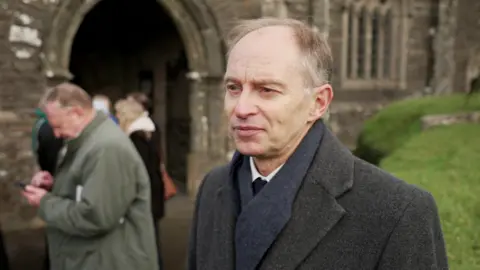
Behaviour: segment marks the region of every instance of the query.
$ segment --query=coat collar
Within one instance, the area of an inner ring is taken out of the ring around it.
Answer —
[[[146,115],[144,115],[138,118],[129,125],[126,134],[129,135],[137,131],[155,132],[155,126],[151,118]]]
[[[306,181],[316,184],[320,184],[326,191],[330,195],[334,198],[337,198],[352,188],[354,179],[353,175],[354,157],[350,150],[345,147],[331,132],[327,130],[314,159],[308,173]]]
[[[286,222],[276,236],[273,243],[266,249],[259,250],[260,254],[256,256],[241,269],[252,270],[261,267],[263,262],[267,265],[273,265],[282,266],[281,269],[295,269],[320,242],[343,216],[346,212],[336,199],[350,189],[353,185],[353,155],[335,137],[328,129],[324,128],[323,139],[315,148],[313,160],[307,166],[306,174],[302,178],[302,184],[294,198],[293,205],[287,208],[287,214]],[[235,268],[235,232],[237,221],[238,208],[240,201],[234,182],[229,180],[235,175],[235,168],[242,165],[243,157],[239,153],[235,153],[230,163],[229,176],[225,175],[224,183],[217,193],[217,202],[218,207],[215,211],[214,231],[216,236],[211,246],[213,250],[217,249],[224,261],[217,261],[212,265],[221,265],[226,270]],[[246,250],[251,247],[242,247]]]
[[[267,254],[264,261],[265,265],[280,265],[279,269],[296,269],[329,232],[342,218],[346,212],[338,202],[338,198],[352,188],[353,184],[354,158],[350,151],[341,144],[331,133],[327,131],[306,176],[302,187],[299,191],[292,208],[292,217]]]
[[[72,153],[78,149],[92,134],[100,125],[108,119],[108,116],[101,112],[97,112],[94,118],[93,119],[84,129],[79,135],[79,136],[71,140],[67,140],[67,145],[68,152]]]
[[[48,121],[48,120],[45,113],[39,108],[36,108],[34,112],[38,119],[44,119]]]
[[[324,134],[311,165],[308,170],[307,176],[315,176],[305,180],[322,186],[326,192],[335,198],[347,191],[353,186],[353,165],[354,157],[349,149],[347,149],[325,126],[324,130]],[[236,151],[233,156],[229,164],[229,173],[231,178],[235,173],[235,169],[241,165],[243,161],[243,155]],[[225,185],[231,185],[232,181],[224,181]]]
[[[317,176],[308,180],[315,184],[319,184],[330,194],[335,198],[347,191],[353,186],[353,166],[354,156],[332,133],[332,132],[325,127],[323,136],[307,174]],[[242,162],[242,155],[237,151],[235,151],[229,164],[230,176],[234,174],[235,167],[240,166]],[[228,185],[229,181],[223,182]],[[323,175],[325,177],[319,177]]]

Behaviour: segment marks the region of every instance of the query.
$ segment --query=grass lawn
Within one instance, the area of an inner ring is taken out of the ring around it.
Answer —
[[[413,136],[421,133],[421,125],[420,118],[426,115],[474,111],[480,110],[480,94],[473,95],[467,104],[465,95],[461,94],[456,95],[434,97],[434,96],[402,101],[390,105],[382,110],[366,122],[357,142],[357,149],[354,151],[356,155],[374,164],[378,164],[380,160],[388,155],[401,146]]]
[[[380,166],[398,177],[423,188],[432,193],[436,200],[439,209],[451,270],[469,270],[480,269],[480,125],[468,124],[458,124],[453,126],[437,127],[426,131],[413,137],[381,162]],[[415,124],[410,124],[403,127],[409,129],[406,135],[392,140],[397,143],[410,137],[415,129]]]

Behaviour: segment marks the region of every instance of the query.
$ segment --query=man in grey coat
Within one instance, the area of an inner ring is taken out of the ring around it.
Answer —
[[[191,235],[188,270],[226,270],[355,269],[409,270],[418,269],[448,269],[444,240],[435,201],[429,193],[398,179],[384,171],[353,156],[325,126],[322,120],[333,98],[333,91],[329,82],[332,65],[331,51],[325,38],[303,23],[290,19],[264,18],[242,22],[233,29],[225,78],[225,110],[237,150],[230,164],[212,170],[205,178],[199,190]]]
[[[39,208],[39,216],[45,221],[47,233],[52,270],[158,270],[157,256],[150,202],[150,182],[144,163],[130,140],[108,116],[101,112],[97,112],[92,106],[91,97],[81,88],[73,84],[63,83],[49,90],[42,99],[41,106],[45,113],[56,137],[65,138],[65,151],[61,151],[54,178],[49,172],[41,171],[35,174],[30,185],[26,186],[24,193],[30,204]]]

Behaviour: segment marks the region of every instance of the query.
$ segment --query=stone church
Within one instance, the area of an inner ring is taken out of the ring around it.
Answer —
[[[346,144],[352,147],[364,120],[387,103],[414,95],[469,90],[469,82],[479,75],[480,55],[480,1],[476,0],[0,0],[0,222],[4,228],[27,226],[35,213],[21,201],[12,181],[29,179],[34,167],[30,144],[30,133],[33,121],[33,111],[46,86],[72,80],[92,94],[106,94],[114,101],[131,91],[143,91],[153,99],[155,105],[153,116],[161,125],[164,137],[167,165],[172,177],[183,183],[190,194],[194,193],[205,172],[215,165],[226,161],[231,147],[222,115],[223,91],[221,83],[226,61],[224,37],[235,20],[266,16],[291,17],[303,20],[329,37],[333,50],[335,62],[333,84],[335,96],[330,118],[331,128]]]

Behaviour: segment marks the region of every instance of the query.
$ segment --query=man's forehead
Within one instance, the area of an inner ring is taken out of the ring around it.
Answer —
[[[271,73],[269,68],[283,66],[288,66],[291,64],[278,59],[272,59],[271,57],[259,55],[258,57],[250,57],[247,55],[239,55],[238,57],[230,58],[227,65],[227,72],[236,72],[240,71],[242,72],[246,69],[250,69],[262,73]]]
[[[239,41],[233,48],[230,53],[227,64],[227,74],[232,73],[240,73],[245,72],[245,69],[256,72],[267,71],[278,73],[279,72],[291,72],[297,69],[300,56],[298,48],[294,40],[292,30],[285,27],[269,27],[260,29],[248,34]]]
[[[51,102],[47,102],[44,106],[44,111],[49,117],[54,116],[61,112],[61,107],[59,103],[55,101]]]
[[[291,28],[283,26],[271,26],[255,30],[247,34],[239,40],[232,48],[230,54],[232,56],[239,54],[253,53],[264,54],[273,54],[277,53],[286,54],[296,54],[299,50],[294,32]]]
[[[60,107],[58,102],[56,101],[50,101],[46,102],[44,106],[45,110],[50,110],[48,111],[56,110]]]
[[[278,25],[280,26],[269,26],[260,28],[250,32],[240,39],[237,43],[237,46],[247,42],[254,41],[270,41],[274,42],[279,41],[296,43],[295,33],[291,27]],[[276,45],[282,45],[280,44],[273,44]]]
[[[235,78],[242,79],[250,77],[255,77],[259,79],[263,78],[268,79],[273,79],[278,76],[275,71],[279,70],[278,69],[278,65],[267,60],[263,62],[260,58],[255,60],[244,58],[246,59],[239,59],[236,61],[229,62],[229,66],[228,66],[225,74],[225,78]]]
[[[246,55],[243,58],[240,54],[239,57],[230,58],[228,62],[225,74],[225,79],[234,78],[237,80],[246,81],[253,80],[264,81],[268,80],[279,81],[286,78],[289,74],[296,74],[299,68],[298,61],[294,60],[275,58],[263,55],[259,55],[258,57],[253,57]]]

